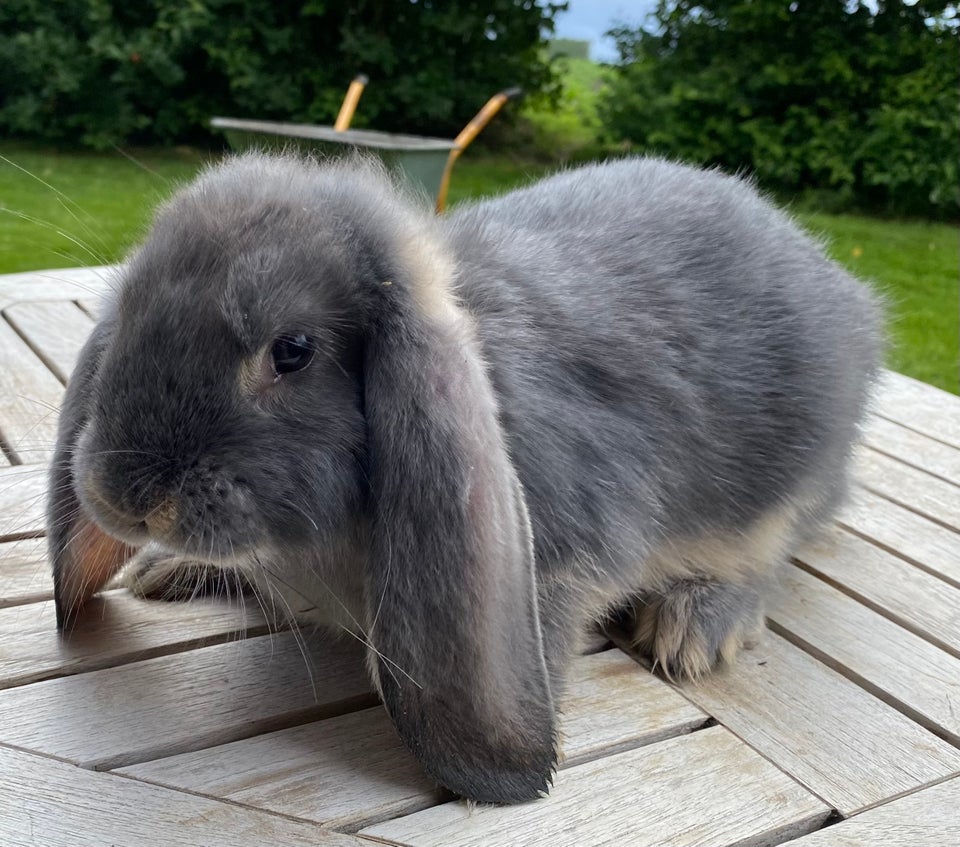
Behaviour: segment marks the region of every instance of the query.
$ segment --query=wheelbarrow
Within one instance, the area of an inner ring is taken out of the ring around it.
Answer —
[[[294,149],[317,152],[330,156],[341,155],[349,149],[360,148],[375,155],[417,189],[425,189],[435,200],[437,213],[444,210],[452,170],[458,158],[507,101],[521,95],[521,88],[508,88],[491,97],[453,140],[347,128],[366,82],[366,77],[357,76],[348,90],[334,126],[327,126],[218,117],[211,118],[211,126],[224,132],[228,142],[233,149]]]

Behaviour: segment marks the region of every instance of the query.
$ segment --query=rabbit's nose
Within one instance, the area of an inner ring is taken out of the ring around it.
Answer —
[[[176,526],[179,514],[178,505],[172,497],[167,497],[144,517],[144,521],[151,535],[159,539],[169,536]]]

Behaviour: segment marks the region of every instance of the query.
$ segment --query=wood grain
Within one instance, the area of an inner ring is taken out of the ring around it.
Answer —
[[[202,844],[223,847],[274,847],[362,847],[363,842],[351,837],[328,832],[315,825],[149,785],[115,775],[89,772],[68,764],[0,747],[0,843],[7,847],[142,847],[153,844],[165,847],[197,847]]]
[[[24,540],[0,543],[0,608],[8,606],[35,602],[52,598],[53,589],[52,578],[47,557],[47,544],[45,539],[22,539]]]
[[[197,601],[187,604],[147,602],[135,599],[124,590],[107,592],[91,601],[72,632],[64,637],[57,631],[52,601],[0,608],[0,689],[21,685],[54,677],[79,673],[236,638],[245,630],[257,636],[267,629],[262,616],[256,610],[233,608],[224,603]]]
[[[126,768],[121,772],[169,786],[220,797],[350,830],[388,817],[409,813],[436,803],[441,795],[411,754],[403,747],[384,711],[378,708],[330,719],[215,748]],[[572,666],[570,688],[563,707],[562,733],[565,755],[562,766],[689,731],[705,722],[706,715],[617,650],[578,658]]]
[[[597,756],[649,743],[696,728],[704,723],[709,717],[658,678],[645,671],[619,650],[614,649],[592,655],[579,657],[573,661],[561,709],[562,758],[564,766],[570,766]]]
[[[46,463],[52,455],[56,437],[57,415],[63,395],[63,387],[59,381],[20,337],[6,320],[0,319],[0,359],[3,363],[0,373],[0,432],[8,453],[15,464]]]
[[[838,517],[839,524],[917,566],[934,574],[960,588],[960,534],[948,529],[864,489],[856,487],[850,502]]]
[[[875,401],[875,411],[884,417],[960,449],[960,397],[941,390],[906,376],[890,371],[883,371]]]
[[[691,845],[773,844],[817,827],[828,814],[827,807],[721,727],[714,727],[561,771],[548,798],[509,808],[485,806],[472,809],[459,800],[364,829],[359,834],[413,847],[486,847],[497,844],[549,845],[590,845],[594,847],[655,844],[670,847]]]
[[[4,541],[41,534],[45,528],[46,519],[45,515],[48,479],[47,466],[39,465],[0,467],[0,541]]]
[[[403,745],[383,707],[376,707],[204,750],[125,768],[119,772],[166,786],[222,798],[347,830],[428,807],[450,797],[437,786]]]
[[[683,693],[751,746],[845,816],[960,772],[960,752],[879,700],[770,631],[759,646],[742,654],[736,665],[697,684],[684,684]]]
[[[794,557],[804,568],[827,580],[897,623],[911,630],[954,655],[960,656],[960,590],[868,542],[848,532],[834,528],[817,541],[802,548]]]
[[[789,842],[790,847],[952,847],[960,842],[960,780],[955,778],[938,785],[932,786],[865,812],[855,817],[814,833]]]
[[[90,768],[107,769],[213,746],[374,702],[359,644],[336,641],[320,634],[307,636],[303,645],[290,632],[237,641],[26,686],[0,691],[0,742],[47,754]]]
[[[799,568],[792,567],[783,574],[780,589],[774,595],[768,615],[776,631],[921,724],[960,746],[960,660],[895,624]]]
[[[937,477],[869,449],[861,449],[855,456],[853,468],[855,479],[868,489],[944,525],[953,530],[960,530],[960,487]]]
[[[116,283],[118,266],[93,266],[85,268],[67,268],[0,275],[0,310],[24,301],[59,300],[76,300],[80,298],[99,298],[111,290]]]
[[[94,326],[93,320],[72,301],[43,301],[15,304],[4,311],[4,316],[61,382],[65,384],[75,365],[78,354]]]
[[[872,416],[868,422],[864,434],[864,440],[869,447],[931,474],[935,475],[955,484],[960,484],[960,449],[936,440],[903,426],[877,416]]]

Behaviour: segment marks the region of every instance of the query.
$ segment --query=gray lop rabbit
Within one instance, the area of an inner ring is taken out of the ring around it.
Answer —
[[[437,219],[398,189],[378,166],[359,158],[330,164],[253,153],[211,168],[160,210],[147,241],[131,256],[114,299],[83,351],[66,396],[51,483],[50,537],[60,626],[136,552],[139,578],[172,583],[218,567],[235,569],[253,585],[302,605],[304,597],[332,624],[349,627],[369,641],[369,670],[401,737],[436,781],[475,801],[517,802],[547,791],[556,762],[557,714],[567,664],[593,623],[618,610],[631,609],[635,641],[670,674],[696,677],[733,654],[761,617],[764,589],[793,546],[831,517],[844,495],[847,464],[882,346],[879,313],[874,297],[741,179],[647,158],[584,167]]]

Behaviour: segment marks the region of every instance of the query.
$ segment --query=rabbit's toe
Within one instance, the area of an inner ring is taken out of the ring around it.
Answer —
[[[699,678],[722,662],[731,663],[741,648],[755,639],[763,624],[758,593],[752,589],[731,583],[690,579],[677,582],[657,596],[646,596],[638,603],[633,643],[672,679]]]
[[[235,596],[244,593],[245,587],[239,574],[214,565],[152,549],[148,547],[139,553],[123,572],[122,579],[124,585],[135,595],[144,599],[171,601],[188,601],[202,597]]]

